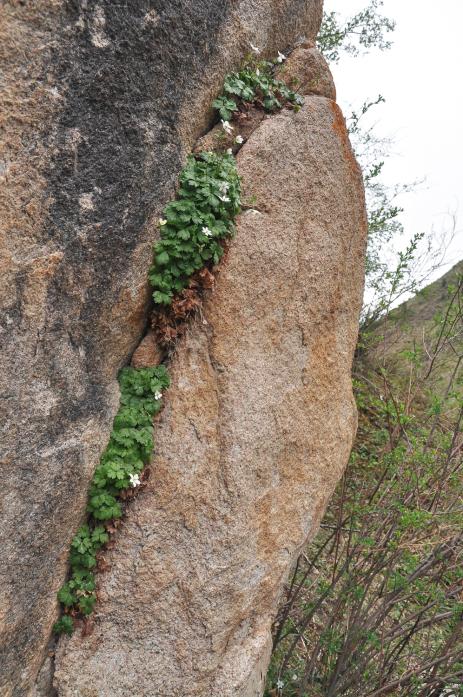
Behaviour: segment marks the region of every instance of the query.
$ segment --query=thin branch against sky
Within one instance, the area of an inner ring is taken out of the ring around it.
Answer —
[[[384,0],[382,13],[396,20],[397,27],[392,38],[394,43],[392,49],[383,53],[373,50],[369,55],[355,58],[345,56],[333,69],[338,90],[338,100],[346,113],[366,100],[381,94],[386,98],[386,103],[377,109],[374,116],[379,133],[392,138],[391,155],[385,169],[385,179],[391,185],[425,179],[415,192],[405,197],[401,202],[405,209],[403,220],[407,234],[434,229],[440,231],[453,223],[452,215],[457,217],[457,232],[448,253],[448,266],[463,258],[463,138],[461,132],[461,114],[463,110],[463,86],[458,76],[459,69],[463,64],[463,45],[460,34],[463,23],[463,4],[458,0],[443,0],[437,9],[434,0]],[[354,14],[367,4],[367,0],[326,0],[324,9],[338,11],[344,17]]]

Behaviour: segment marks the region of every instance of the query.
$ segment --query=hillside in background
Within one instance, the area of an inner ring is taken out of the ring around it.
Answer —
[[[428,327],[437,313],[445,311],[448,303],[449,289],[457,284],[460,276],[463,272],[463,260],[455,265],[444,275],[437,280],[420,290],[416,295],[399,306],[390,313],[390,319],[392,323],[397,324],[402,328],[406,329],[409,336],[413,335],[417,337],[421,336],[423,328]]]
[[[438,346],[439,362],[433,361],[430,383],[433,389],[442,392],[448,381],[449,375],[455,368],[454,358],[463,351],[463,335],[459,312],[461,278],[463,271],[463,261],[460,261],[443,276],[421,290],[413,297],[391,311],[387,317],[376,325],[367,340],[369,347],[361,359],[371,368],[382,366],[399,373],[409,369],[408,360],[413,352],[416,356],[416,360],[425,361],[430,357],[434,343],[438,340],[443,327],[450,331],[450,336]],[[453,296],[456,302],[448,306]]]
[[[267,684],[267,697],[379,697],[384,694],[399,697],[462,696],[463,608],[463,535],[462,428],[463,414],[462,365],[463,294],[462,262],[396,309],[362,338],[354,369],[354,384],[359,416],[359,426],[349,465],[328,507],[317,538],[300,557],[274,629],[274,652]]]

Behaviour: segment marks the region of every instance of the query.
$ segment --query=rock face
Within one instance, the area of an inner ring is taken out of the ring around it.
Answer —
[[[284,63],[278,72],[278,77],[284,81],[287,85],[302,95],[314,94],[324,96],[336,101],[336,90],[333,78],[327,62],[318,50],[312,46],[300,46],[293,51],[289,57]]]
[[[69,543],[83,516],[88,483],[107,439],[118,400],[116,377],[119,368],[128,361],[144,330],[149,293],[146,281],[155,229],[152,223],[171,196],[185,155],[211,119],[210,104],[220,89],[225,73],[237,66],[253,41],[268,57],[294,43],[300,36],[315,37],[320,20],[322,0],[132,0],[116,3],[111,0],[7,0],[1,4],[0,57],[3,72],[0,111],[2,142],[0,149],[1,303],[2,461],[0,485],[3,497],[0,544],[3,558],[0,574],[0,694],[4,697],[30,695],[57,615],[56,592],[66,576]]]
[[[131,364],[135,369],[145,368],[158,365],[162,362],[163,357],[163,353],[160,348],[152,331],[148,331],[146,335],[141,342],[132,356]]]
[[[356,424],[350,374],[363,286],[363,268],[366,227],[362,179],[349,144],[342,115],[335,103],[325,97],[308,97],[300,113],[285,111],[262,122],[239,153],[238,164],[245,188],[244,199],[256,202],[239,217],[237,233],[201,316],[181,340],[171,366],[173,383],[155,431],[157,447],[149,485],[134,502],[107,558],[111,570],[100,576],[99,601],[93,633],[61,640],[56,662],[55,683],[60,697],[122,697],[126,695],[172,697],[260,697],[271,645],[270,630],[283,584],[304,542],[315,533],[327,502],[347,462]]]

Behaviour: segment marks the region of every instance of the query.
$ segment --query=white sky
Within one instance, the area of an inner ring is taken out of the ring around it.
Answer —
[[[392,153],[384,171],[387,183],[406,183],[426,178],[417,191],[403,197],[399,202],[405,209],[402,219],[408,234],[451,227],[449,213],[456,213],[458,231],[447,255],[447,266],[435,275],[439,275],[463,257],[463,83],[461,75],[463,68],[463,0],[384,0],[383,13],[397,22],[396,31],[390,35],[393,45],[389,51],[381,52],[374,49],[368,55],[355,58],[343,57],[339,65],[332,66],[338,92],[338,100],[347,115],[365,101],[382,93],[387,103],[374,108],[378,134],[393,138]],[[338,11],[342,16],[350,16],[367,5],[369,0],[325,0],[325,9]]]

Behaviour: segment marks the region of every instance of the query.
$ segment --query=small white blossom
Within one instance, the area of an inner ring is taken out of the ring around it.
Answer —
[[[297,681],[298,679],[298,678],[297,674],[293,674],[292,679],[293,681]]]
[[[234,128],[228,121],[222,119],[221,121],[223,130],[229,135],[231,135]]]
[[[158,391],[157,390],[154,394],[154,398],[157,402],[158,401],[162,398],[162,392]]]
[[[213,233],[212,232],[207,226],[203,226],[202,229],[202,233],[208,237],[212,236]]]
[[[129,476],[131,488],[135,488],[141,484],[140,479],[138,474],[130,474]]]
[[[259,76],[260,76],[260,71],[257,67],[256,69],[256,75]]]
[[[230,155],[234,154],[233,153],[233,152],[232,148],[228,148],[227,150],[227,154]]]
[[[230,186],[228,182],[224,181],[220,183],[219,187],[220,191],[222,194],[226,194],[228,191]]]
[[[283,681],[279,679],[276,683],[276,685],[277,689],[282,690],[284,686],[284,682]]]
[[[282,53],[279,50],[277,59],[276,59],[278,63],[282,63],[285,59],[286,61],[286,56]]]
[[[160,218],[158,222],[159,222],[159,226],[161,226],[161,227],[166,225],[167,224],[167,220],[166,220],[162,218]]]
[[[223,196],[219,196],[219,199],[223,202],[230,202],[230,198],[228,196],[224,195]]]
[[[237,137],[236,135],[235,142],[238,144],[242,144],[244,141],[243,137],[240,135],[238,135]]]
[[[250,44],[251,50],[257,55],[259,55],[261,51],[259,48],[251,43]]]

